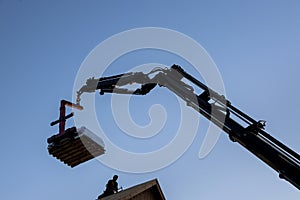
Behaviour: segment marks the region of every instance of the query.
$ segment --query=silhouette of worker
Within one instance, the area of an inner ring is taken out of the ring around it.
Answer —
[[[118,177],[119,176],[115,175],[114,174],[113,179],[111,179],[107,182],[105,191],[99,196],[98,195],[98,199],[101,199],[102,198],[118,192],[118,185],[117,181]]]

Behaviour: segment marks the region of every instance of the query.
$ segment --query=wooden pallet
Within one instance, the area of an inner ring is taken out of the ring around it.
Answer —
[[[72,168],[93,158],[101,155],[105,153],[104,144],[101,139],[86,128],[82,127],[77,130],[76,128],[69,129],[67,137],[63,135],[56,137],[54,142],[48,144],[48,151],[50,155],[51,155]]]

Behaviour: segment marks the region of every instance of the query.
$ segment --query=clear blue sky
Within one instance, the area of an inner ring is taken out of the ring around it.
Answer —
[[[22,0],[0,0],[0,49],[1,137],[0,155],[1,159],[0,186],[0,199],[63,199],[82,200],[95,199],[102,191],[107,180],[114,174],[119,174],[119,184],[126,188],[153,178],[158,178],[164,193],[167,199],[208,199],[212,200],[227,199],[249,199],[299,200],[300,192],[287,182],[279,179],[274,171],[236,143],[231,143],[226,134],[222,135],[213,151],[204,160],[199,160],[197,156],[208,123],[202,119],[203,130],[200,128],[195,140],[187,152],[178,160],[168,167],[155,172],[143,174],[133,174],[114,171],[95,160],[73,169],[67,167],[48,155],[46,139],[57,132],[57,127],[50,127],[49,123],[58,117],[59,99],[71,99],[74,80],[78,69],[89,52],[102,41],[115,34],[132,28],[153,26],[167,28],[179,31],[193,38],[205,48],[218,66],[224,81],[228,99],[235,105],[255,118],[267,120],[267,131],[298,152],[300,151],[299,118],[299,92],[300,12],[300,2],[295,0],[279,1],[150,1],[105,1],[101,0],[81,1],[44,1]],[[152,53],[145,60],[149,62],[159,62],[151,59]],[[175,61],[166,59],[162,61],[171,64]]]

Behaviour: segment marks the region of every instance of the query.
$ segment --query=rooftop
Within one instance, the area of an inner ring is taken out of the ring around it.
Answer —
[[[134,199],[135,200],[166,200],[163,194],[157,179],[154,179],[143,183],[129,188],[121,191],[115,194],[102,198],[100,199],[103,200],[130,200]]]

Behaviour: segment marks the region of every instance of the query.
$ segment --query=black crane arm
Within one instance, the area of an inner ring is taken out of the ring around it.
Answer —
[[[105,77],[97,79],[92,78],[87,80],[86,84],[77,93],[77,104],[80,105],[80,96],[85,92],[94,92],[100,89],[100,94],[109,93],[131,94],[138,95],[144,95],[150,92],[157,85],[162,86],[167,88],[183,99],[188,105],[193,108],[228,134],[231,140],[240,144],[272,168],[279,173],[279,177],[285,179],[300,190],[300,155],[264,131],[265,121],[261,120],[257,121],[235,107],[224,97],[202,83],[186,72],[179,65],[174,65],[169,69],[156,68],[147,74],[140,72],[120,74],[115,76]],[[203,91],[201,94],[196,94],[191,84]],[[134,89],[128,89],[127,86],[133,84],[140,86]],[[236,119],[240,119],[243,123],[239,123]]]

